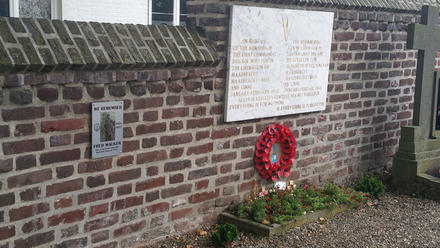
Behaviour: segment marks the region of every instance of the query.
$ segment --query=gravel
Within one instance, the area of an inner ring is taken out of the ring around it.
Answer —
[[[234,242],[232,247],[360,247],[440,247],[440,203],[425,199],[412,198],[408,196],[386,193],[382,200],[376,200],[367,205],[341,213],[323,223],[312,223],[291,229],[283,234],[274,236],[270,238],[256,236],[252,234],[239,232],[239,240]],[[180,236],[171,237],[156,243],[151,247],[164,248],[182,247],[186,248],[207,247],[214,247],[208,238],[215,227],[204,228],[208,235],[193,232]]]

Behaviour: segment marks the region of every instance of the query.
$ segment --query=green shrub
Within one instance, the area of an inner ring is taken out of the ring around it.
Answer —
[[[221,224],[217,226],[216,231],[212,234],[211,238],[214,243],[220,246],[225,247],[231,242],[237,239],[238,237],[238,230],[236,226],[232,224],[228,223],[224,223],[226,224]]]
[[[380,180],[373,176],[368,176],[362,175],[357,185],[356,190],[361,191],[365,193],[367,193],[377,198],[381,196],[382,196],[385,191],[385,185]]]

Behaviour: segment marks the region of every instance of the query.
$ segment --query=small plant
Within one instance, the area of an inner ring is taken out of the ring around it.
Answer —
[[[239,204],[235,212],[236,215],[243,218],[248,218],[260,223],[266,224],[277,223],[283,224],[293,219],[297,216],[324,209],[336,208],[340,208],[344,205],[354,205],[366,202],[368,199],[368,194],[357,192],[352,189],[332,184],[326,184],[324,188],[319,188],[314,185],[310,186],[306,185],[299,187],[292,185],[283,189],[274,188],[266,191],[265,188],[255,199]]]
[[[368,176],[362,175],[357,185],[356,190],[361,191],[365,193],[368,193],[373,196],[377,198],[381,196],[382,196],[385,191],[385,185],[380,180],[373,176]]]
[[[228,223],[224,223],[226,224],[221,224],[217,226],[216,231],[212,234],[211,238],[214,243],[222,247],[228,247],[232,241],[236,240],[238,237],[238,230],[236,226],[232,224]]]

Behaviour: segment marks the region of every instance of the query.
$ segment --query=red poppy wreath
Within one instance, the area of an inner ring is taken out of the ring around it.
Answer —
[[[290,174],[290,169],[295,159],[296,145],[296,141],[289,128],[281,124],[269,125],[264,131],[263,131],[256,144],[256,150],[254,160],[257,170],[264,179],[275,181],[283,177],[288,177]]]

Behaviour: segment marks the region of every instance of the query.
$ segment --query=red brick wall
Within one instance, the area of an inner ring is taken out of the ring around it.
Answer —
[[[204,223],[215,221],[218,212],[242,199],[252,188],[254,179],[259,179],[254,169],[252,160],[256,139],[268,124],[280,122],[289,126],[298,140],[297,156],[290,179],[296,182],[324,183],[329,180],[340,182],[356,176],[363,171],[379,171],[390,167],[392,156],[396,150],[401,126],[411,124],[415,64],[415,52],[404,50],[407,24],[415,21],[415,16],[400,13],[335,10],[336,15],[328,97],[326,111],[281,117],[230,123],[223,123],[224,77],[225,67],[150,71],[76,72],[0,76],[0,107],[0,247],[29,247],[36,245],[63,247],[128,247],[176,232],[188,231]],[[90,160],[90,102],[124,100],[124,153],[120,156]],[[215,42],[220,56],[224,58],[227,45],[228,1],[199,1],[188,1],[191,23],[206,27],[206,34]]]
[[[293,178],[302,181],[322,183],[328,180],[335,180],[340,182],[366,171],[381,171],[391,168],[392,157],[396,150],[400,134],[400,127],[411,124],[412,117],[414,82],[417,52],[406,49],[407,25],[418,21],[419,16],[415,14],[395,13],[384,11],[347,10],[305,6],[297,6],[286,4],[266,3],[271,1],[213,1],[192,0],[187,2],[190,15],[189,24],[204,27],[208,38],[215,41],[218,53],[223,58],[216,81],[218,89],[225,88],[225,59],[227,52],[229,28],[229,5],[240,4],[264,7],[275,7],[334,12],[335,16],[327,102],[327,108],[323,112],[260,120],[256,123],[255,136],[267,124],[281,121],[290,126],[296,135],[298,146],[297,159],[294,165]]]

